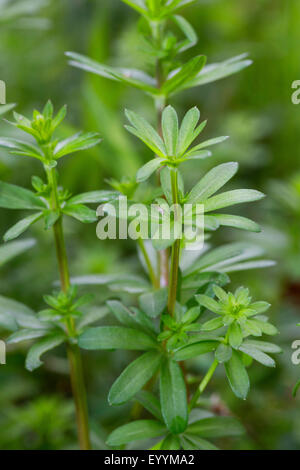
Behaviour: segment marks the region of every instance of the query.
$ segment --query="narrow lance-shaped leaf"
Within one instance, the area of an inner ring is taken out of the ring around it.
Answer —
[[[109,436],[107,440],[107,445],[112,446],[120,446],[136,440],[150,439],[161,436],[166,432],[166,427],[160,422],[153,420],[139,420],[127,424],[120,427],[114,430]]]
[[[107,202],[118,197],[119,193],[118,191],[104,190],[101,190],[97,191],[93,191],[85,193],[84,193],[74,196],[68,200],[68,205],[83,204],[102,203]]]
[[[191,77],[191,79],[184,83],[182,85],[180,88],[190,88],[210,83],[225,78],[242,70],[252,64],[252,60],[245,59],[245,55],[240,55],[235,58],[222,62],[213,64],[209,64],[205,67],[198,73],[196,77]]]
[[[45,203],[39,198],[31,191],[21,187],[0,181],[0,207],[10,209],[28,209],[34,210],[45,209],[46,207]]]
[[[66,204],[66,205],[63,209],[63,213],[78,220],[83,223],[92,223],[97,221],[96,211],[89,208],[81,204],[72,205],[70,204]]]
[[[24,142],[13,138],[6,138],[0,137],[0,147],[8,149],[10,154],[15,155],[32,157],[37,159],[45,163],[45,158],[41,150],[36,146],[28,142]]]
[[[119,405],[124,403],[131,399],[152,377],[159,367],[161,361],[161,357],[160,353],[153,351],[149,351],[144,354],[134,361],[125,369],[112,386],[109,393],[108,400],[111,405]]]
[[[268,355],[264,352],[248,344],[248,345],[243,344],[239,347],[239,351],[240,350],[260,363],[268,367],[275,367],[276,365],[275,361]]]
[[[204,212],[210,212],[214,210],[219,209],[237,204],[251,202],[259,200],[265,197],[265,195],[259,191],[247,189],[243,189],[239,190],[235,190],[226,192],[212,197],[204,202]]]
[[[65,336],[61,334],[56,334],[58,335],[49,336],[33,345],[30,349],[27,355],[26,360],[26,368],[30,371],[34,370],[42,365],[42,360],[41,362],[40,357],[46,352],[53,349],[61,344],[65,341]]]
[[[174,353],[174,360],[179,361],[183,361],[197,356],[202,355],[215,350],[218,346],[220,342],[207,340],[208,341],[201,341],[185,346],[184,346],[178,350]]]
[[[56,146],[54,152],[54,159],[58,159],[66,155],[76,152],[85,150],[95,146],[101,142],[101,139],[98,133],[84,133],[80,132],[71,137],[68,138],[63,141],[59,142]]]
[[[179,132],[177,150],[177,154],[180,155],[184,153],[194,140],[196,138],[195,133],[195,128],[200,118],[200,112],[196,106],[187,112],[182,121],[181,126]]]
[[[157,347],[157,344],[153,338],[140,331],[130,328],[114,326],[104,326],[102,327],[90,328],[83,333],[79,338],[79,346],[85,349],[95,350],[110,349],[144,350],[152,349]]]
[[[177,114],[175,110],[172,106],[167,106],[164,110],[162,114],[162,130],[168,156],[174,156],[176,152],[178,136],[178,119]]]
[[[212,214],[212,217],[216,220],[219,225],[231,227],[254,232],[260,232],[261,230],[260,226],[255,222],[247,218],[239,216],[224,214]]]
[[[8,241],[12,240],[16,238],[23,233],[33,224],[42,218],[43,214],[39,212],[39,213],[34,214],[23,219],[13,226],[5,233],[3,237],[4,241]]]
[[[48,329],[27,329],[23,328],[25,329],[19,329],[21,330],[15,332],[11,335],[6,340],[8,344],[15,344],[20,342],[29,340],[43,337],[50,333]]]
[[[231,436],[239,436],[244,434],[244,430],[242,426],[235,418],[227,417],[223,417],[211,417],[202,419],[198,421],[194,422],[188,426],[186,432],[190,434],[194,434],[200,437],[209,438],[217,438]]]
[[[187,82],[193,77],[197,75],[204,66],[206,61],[206,56],[198,56],[193,58],[183,65],[179,70],[172,73],[169,77],[164,83],[160,91],[167,96],[176,92]]]
[[[140,183],[145,181],[156,171],[162,166],[163,159],[158,158],[154,158],[156,159],[153,159],[148,162],[138,170],[136,177],[136,181]]]
[[[179,15],[173,15],[172,19],[185,35],[186,37],[187,38],[180,43],[179,52],[182,52],[194,46],[197,42],[198,38],[196,33],[194,29],[190,23],[183,17]]]
[[[203,202],[225,185],[236,173],[238,169],[238,164],[234,162],[222,164],[217,166],[207,173],[194,187],[189,194],[187,198],[186,202],[189,203]]]
[[[217,271],[222,268],[226,273],[226,267],[231,266],[239,262],[249,260],[257,257],[263,254],[263,250],[261,247],[244,243],[238,242],[236,243],[228,244],[214,249],[205,254],[185,271],[184,275],[189,275],[201,270],[202,271]]]
[[[239,353],[233,350],[232,355],[229,361],[225,363],[225,368],[227,377],[230,385],[234,393],[237,397],[242,399],[246,399],[249,390],[250,384],[248,375],[245,367]]]
[[[153,95],[157,95],[159,92],[154,79],[145,73],[139,70],[124,68],[117,68],[102,64],[83,55],[72,52],[66,52],[66,56],[72,59],[69,63],[70,65],[115,81],[118,81],[142,90]]]
[[[166,157],[166,150],[165,145],[161,138],[154,128],[142,117],[132,111],[126,110],[125,113],[127,118],[133,127],[129,126],[124,126],[127,130],[135,135],[139,138],[150,148],[161,157]]]
[[[33,247],[36,243],[34,239],[26,239],[28,240],[24,240],[7,243],[4,245],[0,246],[0,266],[4,265],[4,264],[20,254],[24,252]]]
[[[186,388],[182,372],[180,366],[171,359],[165,359],[162,365],[160,379],[160,390],[162,413],[166,424],[169,430],[174,434],[178,434],[182,432],[186,429],[188,418],[188,412]]]

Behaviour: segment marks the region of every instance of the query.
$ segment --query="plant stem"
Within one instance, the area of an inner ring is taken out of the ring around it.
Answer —
[[[89,433],[88,416],[86,392],[85,387],[82,362],[80,350],[77,344],[71,342],[76,334],[76,331],[73,318],[68,322],[67,329],[71,341],[67,343],[67,351],[70,367],[70,374],[72,390],[75,403],[79,443],[81,450],[87,450],[91,449]],[[57,258],[60,276],[61,288],[66,293],[70,286],[70,280],[67,256],[62,223],[61,215],[53,227]],[[52,189],[52,210],[56,212],[60,211],[56,174],[55,169],[47,170],[48,180]]]
[[[180,239],[176,239],[172,247],[171,262],[171,268],[169,285],[168,306],[168,311],[170,316],[173,316],[174,314],[175,307],[177,295],[178,277],[179,264],[180,252]],[[172,196],[174,207],[174,233],[175,231],[175,225],[177,221],[179,216],[178,209],[178,204],[179,200],[178,195],[178,176],[177,169],[172,169],[171,172]]]
[[[160,287],[160,285],[159,281],[156,276],[150,259],[148,255],[147,251],[145,247],[144,240],[141,238],[139,238],[138,241],[139,246],[144,258],[149,274],[150,279],[154,288],[156,288],[156,289]]]
[[[195,406],[200,396],[206,388],[214,373],[218,365],[219,364],[217,360],[215,359],[208,371],[202,380],[198,388],[192,398],[189,405],[189,410],[191,411]]]

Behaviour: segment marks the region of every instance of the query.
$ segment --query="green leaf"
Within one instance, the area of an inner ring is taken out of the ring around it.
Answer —
[[[223,317],[217,317],[210,320],[209,320],[203,324],[201,330],[204,331],[213,331],[220,328],[224,326],[224,324],[222,318]]]
[[[241,55],[220,63],[210,64],[205,67],[198,73],[196,77],[191,77],[191,80],[185,82],[181,88],[190,88],[214,82],[221,79],[236,73],[251,65],[253,61],[249,60],[245,60],[245,55]]]
[[[266,196],[259,191],[246,189],[242,189],[240,190],[236,190],[230,191],[214,196],[207,200],[203,202],[204,206],[204,211],[208,212],[237,204],[246,203],[255,201],[260,200]]]
[[[205,56],[201,55],[191,59],[186,63],[178,70],[169,75],[169,77],[164,83],[160,91],[166,96],[172,94],[182,88],[185,83],[198,74],[200,70],[204,67],[206,60]]]
[[[60,217],[60,213],[59,210],[55,211],[51,210],[47,210],[43,212],[43,214],[45,225],[45,230],[48,230],[53,227],[53,225],[57,222]]]
[[[196,342],[192,344],[185,346],[182,347],[175,352],[173,358],[177,361],[182,361],[195,357],[199,355],[202,355],[215,350],[218,346],[219,344],[220,343],[216,341],[204,340],[202,341]]]
[[[114,446],[114,447],[123,445],[133,441],[140,440],[149,439],[161,436],[166,432],[166,427],[161,423],[157,421],[153,420],[139,420],[127,424],[120,427],[114,430],[109,436],[106,443],[110,446]]]
[[[21,220],[16,224],[9,229],[4,235],[3,239],[5,240],[3,241],[8,241],[12,240],[16,238],[24,232],[33,224],[39,220],[43,215],[44,214],[39,212],[25,218]]]
[[[157,397],[151,392],[147,390],[140,390],[142,391],[138,392],[134,398],[148,411],[159,420],[163,422],[163,419],[161,411],[160,403]]]
[[[12,320],[9,322],[12,328],[7,328],[12,331],[17,330],[17,326],[24,328],[43,328],[44,326],[36,317],[34,312],[30,308],[25,305],[21,303],[6,297],[0,296],[0,324],[2,325],[4,321]]]
[[[221,188],[234,176],[238,169],[238,164],[235,162],[231,162],[223,164],[217,166],[210,171],[196,184],[187,197],[186,202],[191,204],[204,201],[207,199]]]
[[[227,226],[253,232],[261,232],[261,229],[259,225],[255,222],[247,218],[239,216],[223,214],[211,214],[211,215],[217,222],[220,226]]]
[[[225,344],[221,343],[216,350],[215,355],[215,357],[219,363],[224,363],[228,361],[231,358],[232,354],[232,350],[230,346]]]
[[[173,15],[172,19],[185,35],[186,36],[186,40],[181,41],[179,49],[179,52],[182,52],[194,46],[197,42],[198,38],[196,33],[194,29],[188,21],[183,17],[179,15]]]
[[[169,156],[175,156],[176,152],[178,136],[178,119],[177,114],[174,108],[169,105],[164,110],[162,114],[162,131],[166,148],[167,154]]]
[[[112,312],[120,323],[124,324],[126,326],[133,328],[141,329],[147,333],[155,333],[155,328],[150,318],[143,312],[137,309],[133,308],[130,309],[124,306],[121,302],[115,300],[107,301],[107,305]]]
[[[24,252],[33,247],[36,243],[34,239],[26,239],[28,240],[23,240],[11,242],[5,244],[0,246],[0,266],[4,265],[6,263],[20,254]]]
[[[99,203],[97,204],[108,202],[112,200],[112,199],[116,199],[119,195],[119,191],[102,190],[98,190],[100,191],[94,191],[80,194],[73,197],[68,200],[68,205],[86,204]]]
[[[154,339],[142,332],[135,329],[115,326],[102,326],[104,327],[99,327],[87,329],[79,338],[79,346],[84,349],[94,350],[111,349],[143,350],[153,349],[157,347],[157,344]]]
[[[205,254],[185,271],[184,276],[189,275],[200,271],[217,271],[221,270],[224,272],[228,272],[229,268],[239,262],[260,256],[263,252],[262,248],[257,246],[239,242],[225,245],[214,249]],[[255,262],[259,264],[259,261]]]
[[[197,107],[194,107],[189,110],[183,118],[179,132],[177,150],[177,155],[182,155],[188,148],[200,132],[198,132],[204,128],[205,123],[202,123],[202,129],[199,125],[198,131],[196,133],[195,128],[200,118],[200,112]]]
[[[168,358],[163,361],[161,369],[160,380],[160,396],[162,412],[165,422],[169,430],[174,434],[178,434],[182,432],[186,429],[188,421],[188,410],[186,388],[182,372],[180,366],[171,359]]]
[[[210,297],[206,295],[205,295],[200,294],[195,296],[196,301],[202,306],[211,311],[215,313],[220,314],[222,311],[222,309],[218,302]]]
[[[256,360],[258,362],[268,367],[276,367],[276,364],[274,360],[269,356],[260,350],[255,348],[255,347],[248,345],[242,344],[239,348],[239,350]]]
[[[245,400],[247,396],[249,390],[250,384],[248,375],[245,367],[239,353],[233,350],[231,358],[228,362],[225,363],[225,368],[227,377],[230,385],[234,393],[237,397]]]
[[[139,303],[140,307],[149,317],[154,318],[161,314],[166,307],[167,303],[168,293],[166,288],[162,288],[164,289],[159,289],[152,292],[147,292],[139,297]]]
[[[182,446],[184,450],[218,450],[218,448],[210,442],[195,435],[187,434],[186,433],[181,437]]]
[[[45,163],[45,157],[41,151],[38,147],[30,143],[11,138],[0,138],[0,147],[8,149],[10,154],[21,156],[26,156],[30,157],[35,158]]]
[[[54,151],[54,156],[56,160],[66,155],[76,152],[85,150],[95,146],[100,143],[102,139],[100,137],[98,133],[86,133],[80,132],[62,141],[57,144]]]
[[[13,109],[15,106],[15,104],[4,104],[6,105],[1,105],[0,108],[0,116],[1,116]]]
[[[45,338],[33,345],[30,349],[27,355],[26,360],[26,370],[32,371],[36,369],[42,365],[40,358],[44,353],[55,348],[64,342],[66,338],[63,334],[55,334],[57,335],[52,335]]]
[[[21,342],[46,336],[46,335],[50,333],[48,329],[22,329],[16,332],[15,332],[7,338],[6,342],[9,344],[13,344]]]
[[[161,354],[155,351],[149,351],[144,354],[131,363],[122,373],[114,383],[111,388],[109,393],[108,400],[111,405],[119,405],[124,403],[131,399],[151,378],[159,368],[161,360]]]
[[[278,334],[278,332],[277,328],[273,325],[265,321],[262,321],[258,319],[250,319],[252,320],[247,320],[247,324],[251,321],[252,324],[256,326],[260,329],[262,333],[273,336],[277,334]]]
[[[92,223],[97,221],[96,211],[89,208],[88,207],[81,204],[66,204],[66,205],[63,209],[63,213],[78,220],[83,223]]]
[[[145,119],[134,112],[126,109],[125,113],[127,118],[133,127],[129,126],[125,126],[126,129],[141,140],[155,153],[161,157],[164,158],[167,154],[164,142],[156,131]]]
[[[269,353],[281,353],[282,349],[278,346],[275,344],[258,340],[245,339],[243,343],[243,346],[251,346],[264,352]]]
[[[226,273],[242,271],[247,271],[251,269],[258,269],[270,267],[276,265],[276,262],[271,260],[256,260],[256,261],[241,263],[235,264],[231,266],[226,267],[224,270]],[[223,270],[222,268],[221,273]]]
[[[181,446],[180,444],[180,440],[178,436],[171,434],[169,434],[162,442],[159,450],[180,450]]]
[[[118,68],[107,66],[89,58],[89,57],[73,52],[66,52],[66,56],[72,59],[69,63],[70,65],[101,76],[115,81],[122,82],[126,84],[142,90],[153,95],[157,95],[159,92],[154,79],[145,73],[139,70],[125,68]]]
[[[136,181],[139,182],[143,182],[147,180],[151,175],[161,167],[163,163],[163,159],[157,158],[151,160],[141,167],[138,171],[136,177]]]
[[[202,419],[193,423],[189,425],[186,431],[187,433],[201,437],[208,438],[216,438],[234,436],[239,436],[244,434],[244,430],[242,426],[236,419],[229,417],[223,417],[211,417]]]
[[[243,335],[242,330],[239,324],[235,321],[229,326],[228,331],[229,338],[229,342],[232,347],[236,349],[242,344],[243,339]]]
[[[33,192],[15,185],[10,184],[0,181],[0,207],[8,209],[28,209],[37,210],[44,209],[47,207],[45,203],[33,193]]]

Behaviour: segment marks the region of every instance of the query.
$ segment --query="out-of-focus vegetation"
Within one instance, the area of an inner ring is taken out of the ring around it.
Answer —
[[[255,64],[229,79],[182,93],[175,101],[176,108],[182,113],[196,104],[209,125],[205,135],[231,135],[230,140],[216,149],[212,158],[203,164],[203,171],[225,161],[239,161],[240,168],[235,187],[253,187],[268,194],[264,203],[243,209],[243,215],[253,218],[262,225],[264,231],[253,240],[265,248],[269,257],[277,260],[277,267],[265,270],[244,272],[231,276],[234,282],[250,286],[254,298],[263,298],[272,304],[272,322],[278,325],[280,336],[276,337],[284,352],[278,359],[278,368],[270,370],[258,365],[252,371],[252,389],[246,402],[239,401],[232,396],[222,374],[215,376],[221,394],[212,396],[209,388],[203,398],[213,410],[226,413],[228,407],[245,425],[248,434],[242,439],[223,443],[223,447],[249,449],[300,449],[300,397],[292,399],[292,389],[300,374],[300,367],[291,363],[291,343],[300,336],[295,326],[300,317],[300,172],[299,144],[300,111],[291,101],[291,83],[300,77],[300,62],[298,53],[300,9],[299,1],[265,0],[200,0],[184,10],[185,17],[194,25],[200,41],[191,54],[204,53],[212,63],[248,51]],[[64,52],[72,49],[109,64],[145,68],[136,29],[136,14],[119,0],[66,0],[56,1],[0,0],[0,78],[7,83],[7,101],[17,103],[17,110],[26,116],[33,107],[41,107],[50,97],[56,107],[68,104],[69,120],[62,128],[62,136],[78,129],[99,132],[104,140],[101,147],[86,151],[63,163],[62,184],[74,192],[107,188],[106,179],[134,176],[138,167],[150,156],[123,128],[125,106],[151,118],[153,113],[151,100],[126,86],[69,67]],[[53,449],[70,448],[76,445],[76,432],[65,357],[56,352],[47,356],[44,370],[29,374],[24,368],[26,345],[9,348],[6,366],[0,366],[0,448]],[[37,310],[42,307],[42,295],[50,290],[57,275],[51,235],[34,226],[29,237],[37,238],[37,244],[0,266],[1,283],[0,294],[24,303]],[[96,237],[95,226],[79,226],[71,221],[66,226],[69,243],[69,256],[73,275],[127,272],[138,273],[141,269],[136,260],[134,244],[130,241],[100,242]],[[105,437],[110,430],[125,422],[130,406],[114,408],[107,404],[107,393],[112,382],[128,361],[125,353],[84,353],[94,447],[103,449]],[[0,150],[0,179],[29,188],[31,174],[40,175],[41,170],[36,162],[11,156]],[[1,235],[19,218],[18,214],[1,209],[0,227]],[[224,241],[249,240],[252,236],[224,228],[218,236]],[[105,287],[91,287],[99,306],[115,294]],[[184,169],[185,177],[191,185],[199,179],[199,166],[189,162]],[[194,371],[201,376],[206,369],[206,361],[197,359],[193,362]],[[0,135],[12,135],[12,128],[1,120]],[[110,317],[104,317],[102,323],[110,323]]]

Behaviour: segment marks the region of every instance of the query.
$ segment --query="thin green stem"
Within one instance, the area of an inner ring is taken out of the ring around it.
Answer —
[[[83,369],[81,355],[78,345],[72,342],[73,338],[76,334],[76,330],[74,320],[70,319],[67,324],[67,329],[70,340],[67,344],[67,351],[70,367],[70,374],[72,390],[75,403],[79,442],[81,450],[87,450],[91,449],[88,420],[87,400],[83,373]],[[60,276],[61,288],[66,293],[70,286],[70,280],[67,256],[62,223],[61,213],[59,218],[53,227],[57,258]],[[47,170],[48,181],[51,186],[51,202],[52,210],[59,213],[60,209],[56,173],[54,168]]]
[[[154,288],[156,289],[160,287],[159,281],[156,276],[155,273],[155,272],[150,259],[148,255],[147,251],[145,247],[144,240],[141,238],[139,238],[138,241],[139,246],[142,254],[144,258],[149,274],[150,279]]]
[[[219,364],[217,360],[215,359],[208,371],[202,380],[200,384],[192,398],[189,405],[189,409],[190,411],[195,407],[200,396],[203,393],[212,377],[218,365]]]
[[[174,314],[175,307],[177,295],[178,277],[179,266],[180,250],[180,239],[176,239],[176,240],[172,247],[171,262],[171,268],[169,286],[168,305],[168,309],[169,315],[173,316]],[[172,169],[171,173],[172,195],[174,207],[174,228],[179,216],[178,207],[179,200],[178,191],[178,176],[177,169]]]

